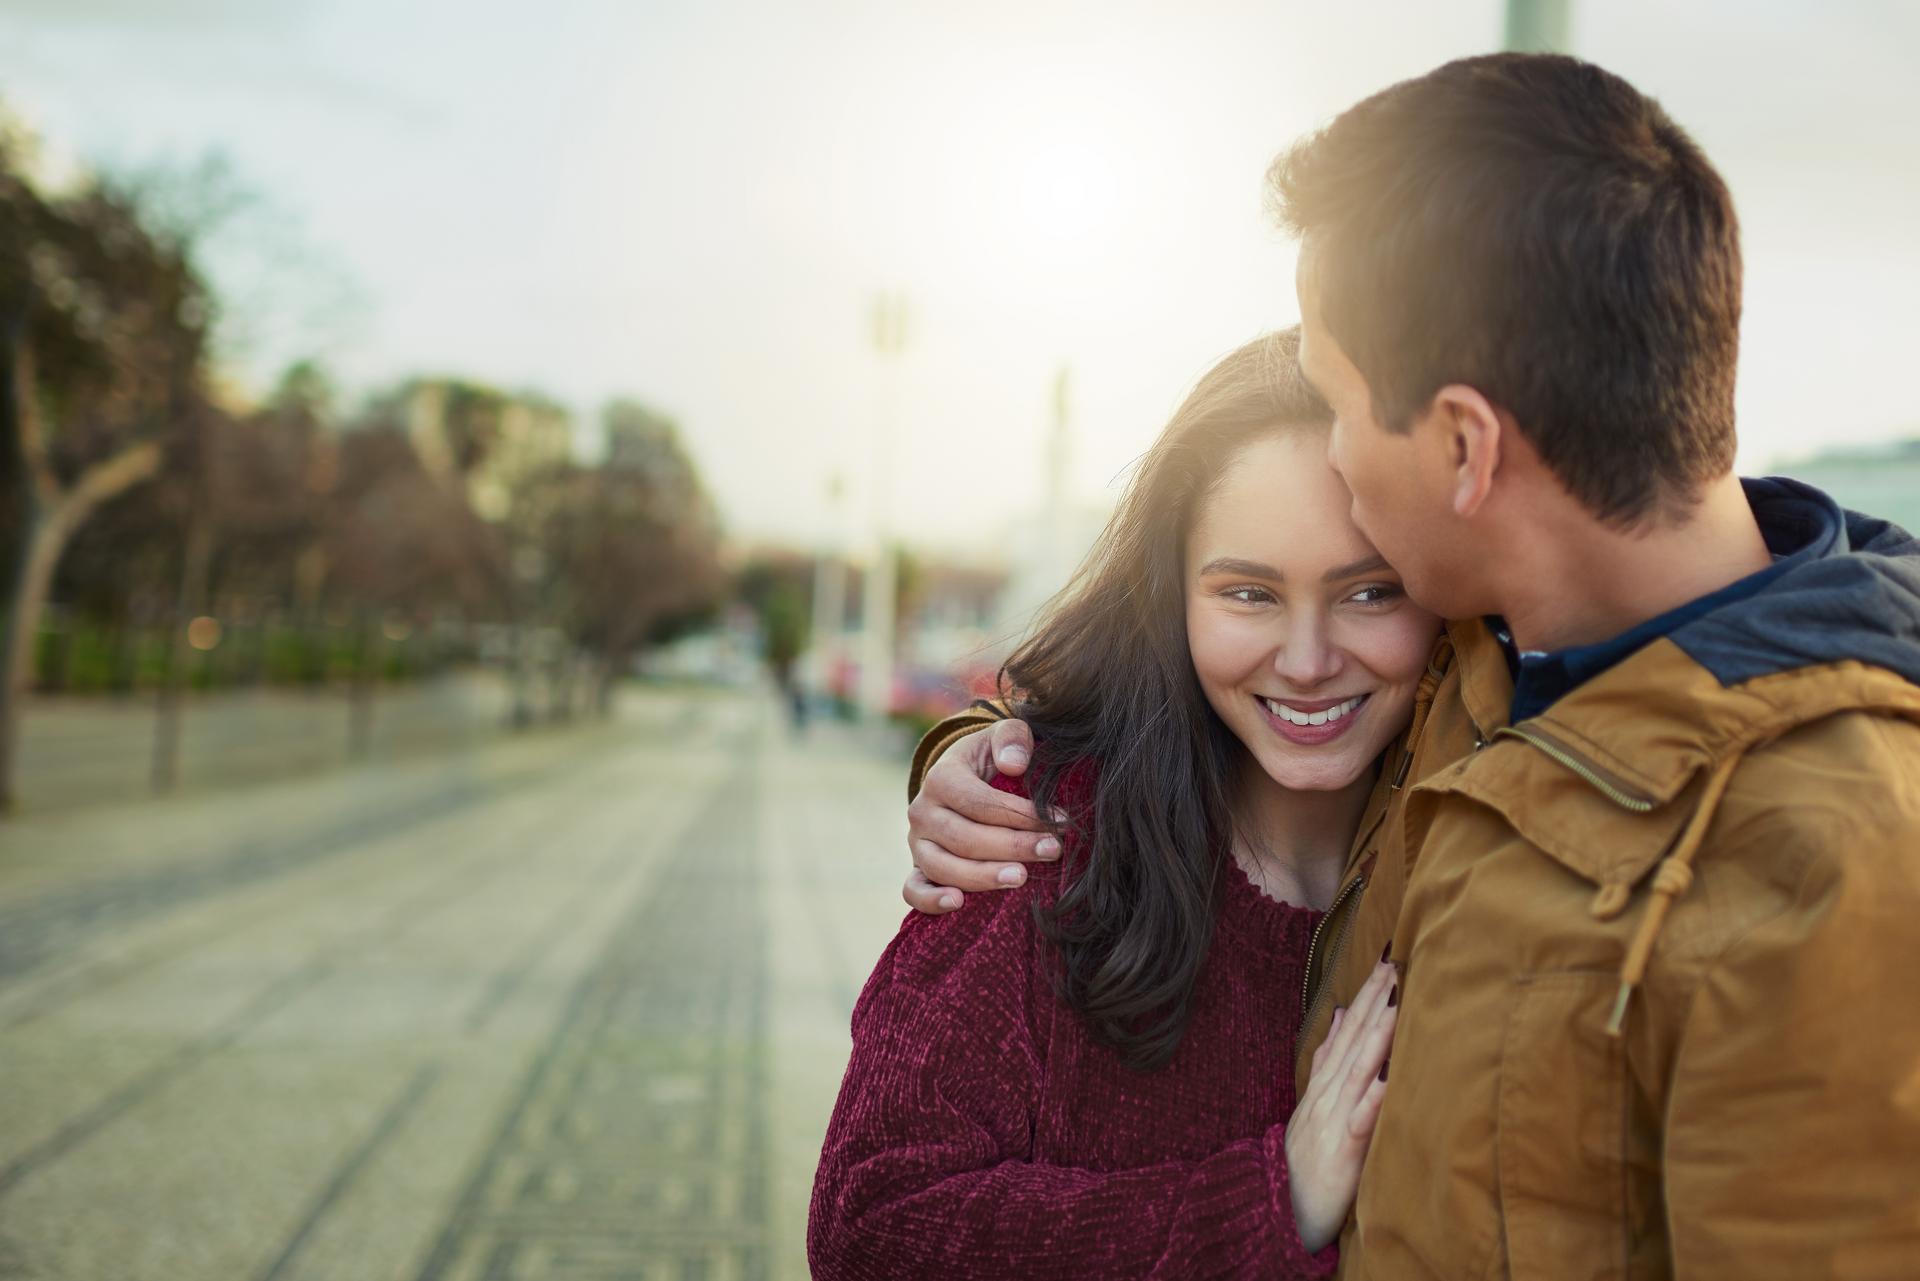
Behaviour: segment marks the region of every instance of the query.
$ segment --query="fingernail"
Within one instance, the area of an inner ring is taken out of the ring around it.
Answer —
[[[1011,887],[1020,885],[1025,879],[1024,869],[1016,865],[1003,868],[998,874],[997,879],[1000,884]]]
[[[939,904],[943,909],[950,910],[958,908],[961,902],[958,896],[954,895],[946,895],[939,900]]]
[[[1024,766],[1028,761],[1029,757],[1026,749],[1010,746],[1002,749],[999,755],[999,759],[1002,764],[1013,766]]]
[[[1397,1006],[1398,988],[1397,983],[1392,986],[1387,1003],[1387,1008],[1393,1008]]]
[[[1382,964],[1386,963],[1390,959],[1393,945],[1391,940],[1389,940],[1381,955],[1380,960]]]
[[[1385,1082],[1388,1078],[1388,1067],[1391,1059],[1384,1060],[1378,1075],[1380,1081]]]
[[[1035,850],[1036,856],[1047,861],[1059,858],[1061,853],[1061,843],[1054,837],[1044,837],[1036,845]]]
[[[1065,825],[1068,821],[1069,817],[1065,810],[1054,808],[1050,810],[1052,821],[1057,825]]]

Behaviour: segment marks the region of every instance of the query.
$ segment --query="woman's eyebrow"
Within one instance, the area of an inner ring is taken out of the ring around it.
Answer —
[[[1200,575],[1229,574],[1266,579],[1272,581],[1284,581],[1285,576],[1280,570],[1261,562],[1229,557],[1212,559],[1201,568]],[[1323,574],[1322,581],[1330,583],[1391,568],[1383,557],[1376,553],[1360,560],[1330,569]]]
[[[1240,575],[1278,581],[1283,580],[1284,576],[1280,571],[1264,563],[1231,557],[1217,558],[1206,563],[1199,572],[1202,577],[1218,573]]]
[[[1329,583],[1370,573],[1392,569],[1384,557],[1376,553],[1360,560],[1328,570],[1321,581]]]

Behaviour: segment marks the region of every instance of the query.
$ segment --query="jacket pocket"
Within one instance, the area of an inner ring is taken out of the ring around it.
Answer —
[[[1520,976],[1501,1053],[1497,1131],[1498,1183],[1508,1274],[1518,1281],[1617,1281],[1627,1275],[1626,1066],[1622,1042],[1605,1034],[1606,1015],[1619,984],[1616,973],[1587,971]]]

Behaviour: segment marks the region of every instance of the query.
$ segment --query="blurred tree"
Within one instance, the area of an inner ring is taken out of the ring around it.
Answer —
[[[429,473],[408,436],[394,425],[376,422],[345,433],[341,440],[337,482],[326,523],[329,614],[351,628],[354,659],[350,672],[350,750],[362,754],[370,736],[375,679],[386,643],[385,625],[390,619],[424,623],[444,608],[469,617],[499,617],[499,604],[508,594],[505,540],[468,507],[463,489]]]
[[[794,664],[806,648],[808,637],[807,603],[799,586],[783,581],[769,595],[762,609],[761,616],[765,659],[783,690],[791,686]]]
[[[201,247],[249,202],[220,162],[128,182],[95,178],[55,193],[35,184],[23,143],[0,127],[0,578],[6,611],[0,641],[0,806],[11,804],[19,701],[39,660],[58,687],[79,637],[93,688],[160,688],[153,779],[162,788],[174,777],[183,689],[248,673],[350,680],[350,744],[364,749],[388,645],[449,618],[509,626],[517,640],[516,672],[529,671],[536,651],[557,658],[549,707],[569,708],[580,669],[595,672],[602,710],[635,649],[714,606],[720,587],[718,518],[672,421],[632,401],[606,408],[610,458],[598,469],[573,464],[568,412],[548,399],[454,379],[415,379],[346,418],[325,370],[297,361],[259,407],[232,406],[214,388],[211,332],[221,316],[199,266]]]
[[[555,612],[576,649],[587,657],[593,672],[595,709],[608,713],[616,681],[629,667],[634,654],[673,622],[710,606],[720,594],[719,527],[714,507],[672,421],[630,401],[615,401],[603,411],[608,441],[607,459],[600,468],[563,467],[548,472],[543,482],[553,496],[539,506],[544,522],[541,544],[546,553],[551,581],[558,586]]]
[[[158,473],[170,437],[181,423],[215,413],[205,393],[205,345],[212,304],[186,245],[150,225],[134,196],[96,178],[70,194],[43,196],[32,180],[23,142],[16,137],[0,141],[0,473],[4,478],[11,543],[5,569],[6,626],[0,663],[0,808],[12,807],[19,703],[31,678],[34,639],[53,574],[71,537],[102,504]]]
[[[754,612],[761,625],[763,656],[783,687],[789,682],[793,663],[807,647],[811,622],[806,605],[811,584],[812,559],[797,552],[765,551],[749,559],[734,578],[734,594]]]

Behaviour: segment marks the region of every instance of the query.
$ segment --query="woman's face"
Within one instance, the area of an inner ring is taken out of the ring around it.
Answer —
[[[1409,721],[1413,697],[1438,632],[1439,620],[1407,599],[1399,577],[1351,522],[1351,494],[1327,462],[1325,434],[1314,429],[1287,429],[1242,449],[1197,513],[1186,547],[1186,622],[1192,662],[1211,706],[1275,783],[1298,790],[1337,790],[1358,779]]]

